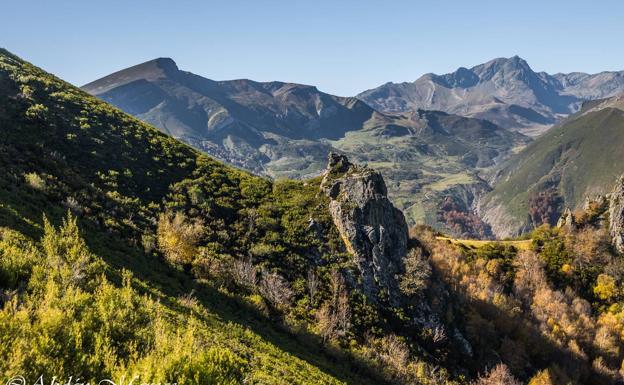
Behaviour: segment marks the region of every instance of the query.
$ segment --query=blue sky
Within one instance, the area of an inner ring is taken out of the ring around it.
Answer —
[[[145,0],[13,0],[2,3],[2,21],[0,25],[0,45],[70,82],[80,85],[114,71],[157,57],[172,57],[180,68],[216,80],[247,78],[261,81],[278,80],[313,84],[323,91],[348,96],[389,81],[412,81],[427,72],[446,73],[462,66],[470,67],[495,57],[521,55],[536,70],[554,72],[624,70],[624,0],[586,1],[532,1],[462,1],[284,0],[225,1]]]

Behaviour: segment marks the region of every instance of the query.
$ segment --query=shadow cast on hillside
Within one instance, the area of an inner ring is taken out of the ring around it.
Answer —
[[[192,293],[194,298],[211,313],[225,323],[232,322],[250,330],[279,349],[300,359],[342,382],[355,385],[374,384],[387,384],[372,368],[366,366],[344,351],[323,344],[319,337],[311,333],[299,331],[295,332],[289,330],[279,318],[269,317],[247,302],[221,292],[208,284],[198,283],[189,274],[169,266],[156,257],[146,255],[136,247],[129,245],[122,239],[117,238],[112,234],[106,234],[99,230],[99,237],[87,236],[95,232],[88,232],[85,238],[91,250],[108,262],[115,273],[123,269],[130,270],[137,279],[146,282],[165,295],[158,300],[168,307],[181,309],[180,304],[172,300]],[[120,249],[111,249],[111,245],[124,245]],[[97,231],[97,227],[90,223],[84,224]],[[118,276],[113,281],[120,281]]]

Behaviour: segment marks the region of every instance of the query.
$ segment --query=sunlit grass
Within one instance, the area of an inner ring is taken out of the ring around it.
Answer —
[[[451,243],[461,245],[472,248],[479,248],[484,246],[488,244],[497,243],[505,245],[510,245],[514,247],[519,250],[531,250],[532,241],[531,239],[525,240],[505,240],[501,241],[497,240],[496,241],[490,240],[480,240],[460,239],[456,239],[448,237],[442,236],[438,236],[437,239],[450,241]]]

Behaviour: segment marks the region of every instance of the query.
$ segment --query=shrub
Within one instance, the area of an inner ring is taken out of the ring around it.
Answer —
[[[602,300],[608,301],[615,297],[618,293],[618,289],[616,283],[614,279],[608,275],[604,274],[600,274],[597,279],[596,285],[594,286],[593,291],[596,296]]]
[[[24,174],[24,178],[27,184],[32,188],[36,190],[45,191],[46,189],[46,181],[38,174],[34,172],[30,172],[32,173],[28,173]]]
[[[36,266],[34,274],[40,279],[39,283],[45,284],[41,279],[49,279],[53,280],[62,287],[73,285],[85,288],[94,285],[93,278],[102,272],[102,263],[89,250],[84,240],[80,235],[76,218],[69,212],[61,227],[57,230],[44,216],[44,235],[41,242],[45,258],[45,264]]]
[[[508,368],[503,364],[498,364],[488,372],[485,376],[481,376],[475,383],[475,385],[521,385],[522,383],[513,377]]]
[[[213,347],[198,352],[188,349],[179,355],[168,354],[161,358],[147,359],[143,362],[142,370],[136,370],[138,380],[142,383],[177,383],[187,385],[237,385],[243,383],[245,370],[246,362],[228,349]],[[150,361],[153,365],[149,366]]]
[[[41,261],[41,256],[34,244],[21,234],[15,231],[5,228],[0,228],[0,288],[9,289],[17,288],[18,284],[27,281],[35,264]]]
[[[181,212],[176,212],[175,214],[167,213],[161,214],[158,221],[157,238],[159,248],[163,253],[167,261],[173,264],[189,265],[197,254],[197,244],[203,232],[203,228],[200,222],[194,221],[189,221],[185,215]]]
[[[252,292],[256,290],[258,282],[257,274],[257,270],[250,260],[236,260],[232,263],[232,267],[231,271],[234,282],[239,286]]]
[[[260,292],[269,302],[272,305],[276,308],[287,308],[292,304],[293,292],[288,283],[283,277],[276,273],[271,273],[263,270],[261,277],[259,288]]]
[[[33,120],[44,120],[48,112],[48,108],[45,106],[41,104],[34,104],[29,107],[28,108],[25,113],[26,117]]]

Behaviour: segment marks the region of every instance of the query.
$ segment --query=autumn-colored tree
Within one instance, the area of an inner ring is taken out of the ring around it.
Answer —
[[[529,201],[529,214],[534,226],[537,227],[543,224],[552,224],[550,225],[556,224],[563,200],[557,191],[553,189],[549,189],[530,196]]]
[[[511,373],[506,365],[502,364],[498,364],[493,368],[485,375],[480,377],[474,384],[477,385],[521,385],[522,383],[515,378]]]
[[[316,326],[319,334],[324,341],[330,340],[336,336],[337,321],[330,303],[326,301],[316,312]]]
[[[345,335],[349,330],[351,326],[351,309],[349,303],[349,296],[344,278],[340,272],[336,270],[332,272],[330,279],[330,287],[332,295],[331,300],[324,303],[316,313],[317,322],[317,326],[319,333],[325,340]]]
[[[331,274],[331,284],[333,299],[334,312],[337,322],[338,333],[341,335],[345,335],[349,331],[351,324],[351,310],[349,302],[349,296],[344,278],[340,272],[336,270]]]
[[[567,385],[573,383],[558,365],[553,365],[548,368],[540,371],[531,378],[528,385]]]
[[[404,261],[405,265],[405,273],[401,276],[400,283],[401,292],[408,297],[417,296],[422,293],[424,289],[428,286],[428,282],[431,274],[431,266],[428,260],[423,255],[422,248],[412,248],[409,252]]]
[[[606,274],[600,274],[597,279],[596,284],[593,289],[594,294],[599,298],[604,301],[608,301],[615,297],[618,293],[618,288],[614,279],[610,276]]]
[[[546,369],[539,372],[534,376],[529,381],[528,385],[556,385],[553,379],[549,369]]]

